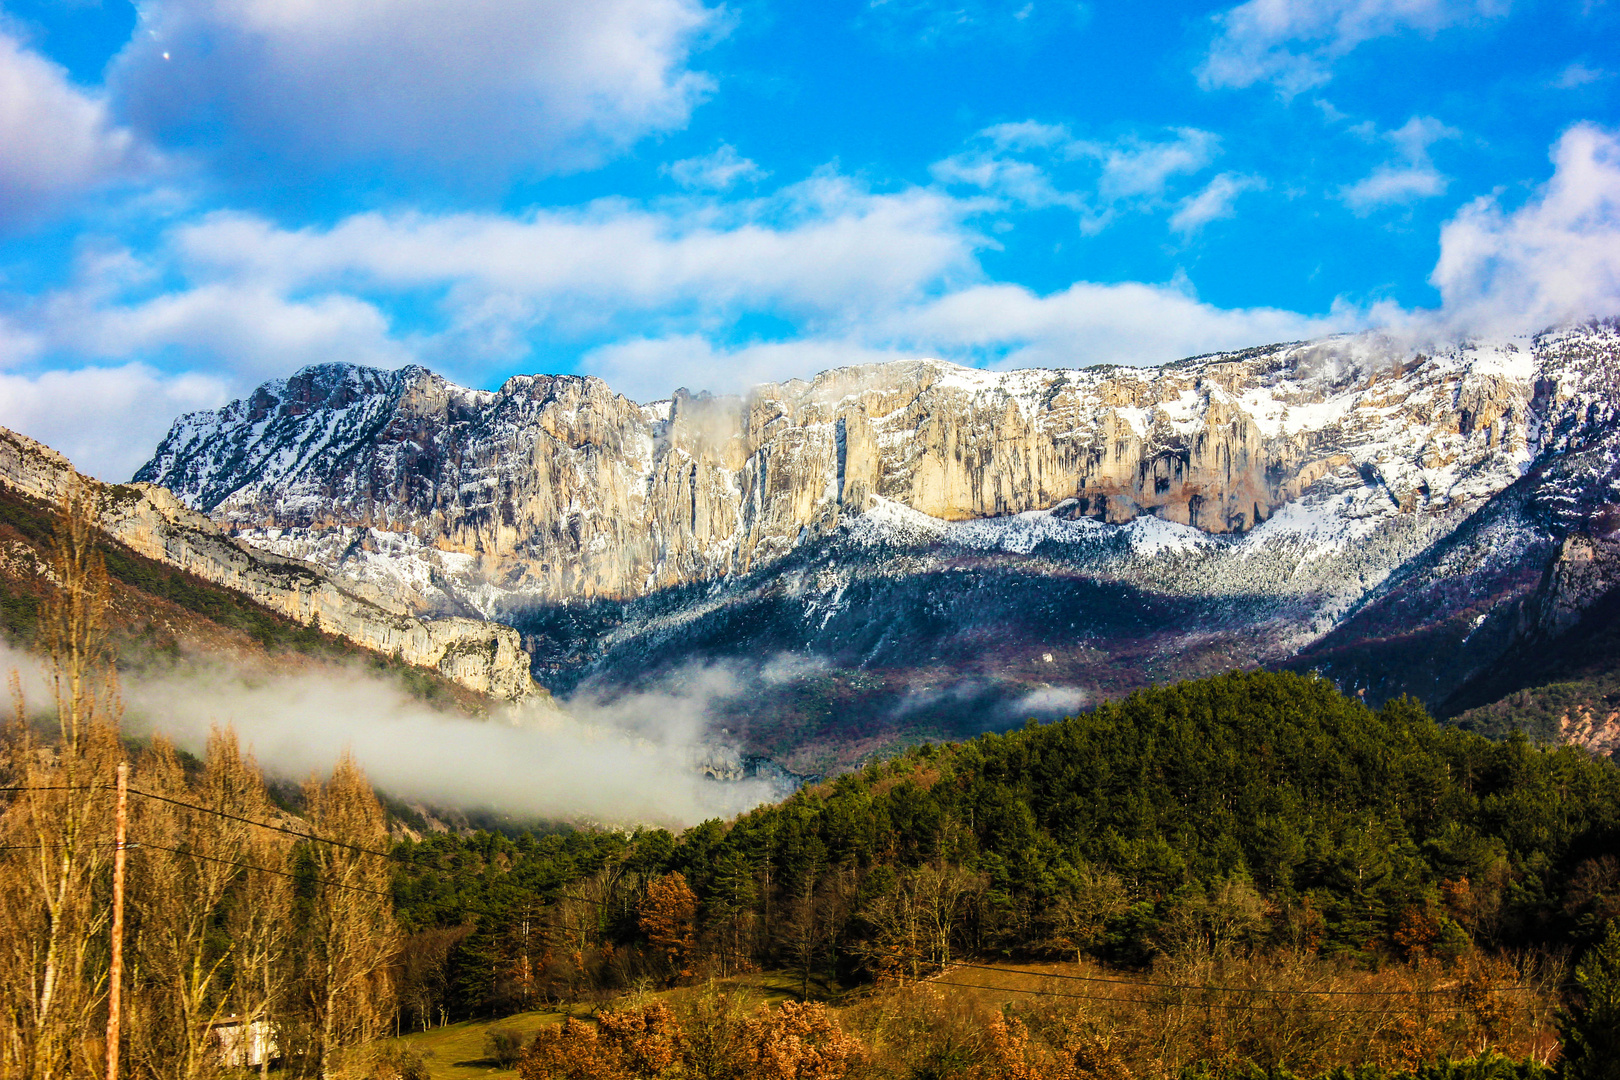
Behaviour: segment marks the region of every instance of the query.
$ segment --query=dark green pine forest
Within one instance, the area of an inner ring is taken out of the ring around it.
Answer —
[[[923,746],[727,822],[710,821],[681,832],[438,835],[399,844],[392,888],[404,930],[402,1008],[418,1023],[497,1014],[654,983],[764,968],[793,971],[806,992],[934,971],[945,959],[1089,959],[1143,971],[1169,953],[1281,947],[1365,969],[1426,956],[1440,962],[1472,951],[1578,953],[1620,912],[1620,765],[1576,748],[1535,745],[1519,733],[1498,741],[1437,723],[1409,698],[1369,709],[1315,676],[1249,672],[1143,691],[1074,718],[953,744]]]

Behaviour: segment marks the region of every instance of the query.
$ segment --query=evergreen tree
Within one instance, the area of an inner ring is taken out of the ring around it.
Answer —
[[[1575,978],[1579,999],[1571,1008],[1560,1015],[1564,1076],[1570,1080],[1620,1080],[1620,918],[1609,921],[1604,939],[1587,953],[1576,969]]]

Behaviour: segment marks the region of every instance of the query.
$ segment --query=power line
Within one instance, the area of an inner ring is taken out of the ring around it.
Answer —
[[[397,862],[401,861],[400,857],[390,853],[320,836],[313,833],[237,815],[151,792],[147,792],[131,787],[129,793],[158,801],[293,836],[309,842],[319,843]],[[11,786],[0,787],[0,791],[51,791],[102,790],[92,786],[47,787],[42,786]],[[104,790],[112,791],[110,786]]]
[[[1106,1002],[1118,1004],[1131,1004],[1161,1007],[1212,1008],[1240,1011],[1258,1011],[1273,1010],[1277,1006],[1248,1003],[1234,1003],[1158,1000],[1147,998],[1118,998],[1109,996],[1045,990],[1002,987],[929,978],[921,981],[932,986],[946,986],[999,992]],[[1434,1010],[1403,1008],[1382,1008],[1378,1009],[1332,1009],[1331,1015],[1430,1015]],[[902,981],[893,976],[882,976],[891,981]]]
[[[957,967],[1042,978],[1048,978],[1146,988],[1209,991],[1237,993],[1287,995],[1360,996],[1381,996],[1394,997],[1418,995],[1442,995],[1460,992],[1456,989],[1399,990],[1300,990],[1158,982],[1073,974],[1040,972],[984,965],[961,961],[952,961],[942,966],[946,968]],[[1519,984],[1506,986],[1474,988],[1481,992],[1499,992],[1533,990],[1530,986]],[[931,964],[938,962],[928,958],[908,955],[899,958]]]
[[[130,788],[130,793],[159,801],[293,836],[311,842],[320,843],[398,862],[398,857],[389,853],[304,832],[285,826],[264,822],[187,802],[166,796]]]
[[[205,855],[195,852],[147,842],[135,842],[129,846],[137,848],[146,848],[173,853],[183,856],[247,870],[298,880],[301,875],[251,864],[238,862]],[[316,883],[334,888],[343,889],[392,898],[392,892],[376,890],[325,879],[315,878]]]

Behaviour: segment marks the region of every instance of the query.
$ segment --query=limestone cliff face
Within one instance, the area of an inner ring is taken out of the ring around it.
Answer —
[[[1312,491],[1355,489],[1356,505],[1403,515],[1475,507],[1518,478],[1546,441],[1556,403],[1583,400],[1566,361],[1581,350],[1610,355],[1614,328],[1597,327],[1564,336],[1417,350],[1369,335],[1192,359],[1157,369],[986,372],[925,360],[843,369],[722,399],[677,392],[671,401],[639,406],[588,376],[524,376],[490,392],[462,389],[419,367],[387,373],[341,365],[311,367],[222,409],[183,416],[136,479],[170,487],[180,499],[255,544],[342,571],[346,583],[404,597],[419,611],[494,611],[515,600],[621,597],[767,565],[803,540],[886,499],[950,522],[1048,508],[1116,524],[1148,514],[1215,534],[1243,533]]]
[[[464,618],[422,620],[408,613],[402,603],[377,592],[366,598],[347,585],[340,587],[327,573],[312,565],[259,550],[229,538],[213,521],[185,506],[165,489],[145,484],[105,485],[79,475],[62,454],[0,427],[0,484],[35,498],[58,503],[76,484],[88,484],[96,494],[100,523],[108,534],[141,555],[169,564],[246,595],[269,608],[306,625],[313,625],[360,645],[433,670],[477,692],[509,700],[521,699],[534,691],[527,656],[516,632],[505,626]]]

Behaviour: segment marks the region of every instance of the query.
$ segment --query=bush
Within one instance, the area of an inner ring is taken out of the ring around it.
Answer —
[[[368,1080],[431,1080],[431,1075],[421,1054],[402,1046],[386,1046],[373,1054]]]
[[[504,1028],[490,1028],[485,1035],[485,1050],[487,1059],[504,1069],[513,1067],[521,1056],[523,1048],[523,1040],[519,1033],[513,1030]]]

